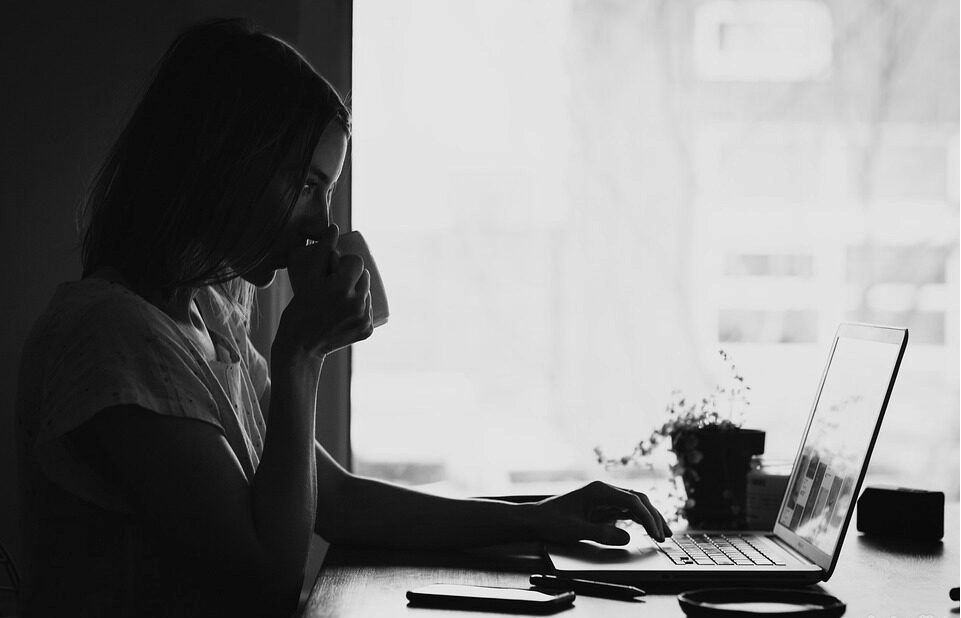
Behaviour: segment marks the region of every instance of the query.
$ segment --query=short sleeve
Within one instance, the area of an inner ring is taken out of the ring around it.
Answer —
[[[23,416],[29,439],[25,447],[34,451],[38,463],[48,478],[69,492],[109,510],[131,512],[133,508],[118,481],[91,456],[89,436],[77,430],[104,409],[125,404],[134,404],[158,414],[199,420],[215,426],[223,433],[224,429],[216,401],[185,341],[167,318],[133,295],[110,294],[79,309],[75,306],[48,314],[27,343],[24,357],[33,359],[21,385],[24,393],[33,393],[24,406]]]
[[[44,389],[37,435],[37,444],[55,439],[80,426],[105,408],[126,404],[134,404],[159,414],[201,420],[223,429],[216,402],[204,380],[195,359],[170,324],[166,324],[137,304],[112,299],[98,304],[85,314],[60,325],[51,340],[44,380]]]

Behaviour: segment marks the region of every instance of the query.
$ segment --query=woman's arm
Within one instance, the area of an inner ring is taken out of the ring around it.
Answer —
[[[481,500],[455,500],[418,492],[387,483],[350,474],[346,471],[317,442],[316,447],[319,493],[315,531],[329,542],[395,548],[431,548],[486,545],[532,538],[525,507],[504,502]]]
[[[273,380],[271,398],[272,419],[265,436],[260,462],[250,487],[252,512],[258,534],[270,541],[276,563],[274,568],[288,580],[300,584],[306,559],[311,527],[315,517],[317,484],[315,455],[312,438],[316,430],[314,405],[323,359],[278,354],[272,358]]]
[[[453,500],[413,491],[394,485],[350,474],[331,457],[319,442],[315,442],[318,492],[315,532],[330,542],[387,547],[449,547],[492,544],[532,538],[529,507],[503,502],[483,500]],[[262,413],[269,414],[272,387],[270,380],[260,400]],[[463,523],[452,523],[457,519],[477,520],[475,526],[465,530]]]
[[[446,498],[347,473],[317,442],[318,487],[316,532],[330,542],[377,547],[430,549],[479,546],[531,540],[566,542],[587,539],[614,545],[627,544],[630,535],[612,524],[618,519],[631,519],[643,525],[652,537],[661,540],[671,533],[664,519],[643,494],[618,488],[599,482],[593,482],[576,491],[537,502],[519,504],[494,500]]]
[[[236,573],[237,593],[251,600],[254,615],[259,607],[296,606],[315,514],[317,493],[313,406],[322,361],[295,359],[279,363],[275,356],[271,399],[272,420],[265,437],[261,462],[253,479],[248,479],[220,429],[202,421],[161,415],[133,405],[105,409],[94,418],[94,427],[101,442],[147,519],[167,534],[173,544],[183,547],[218,573]]]
[[[628,541],[628,534],[612,525],[616,519],[632,519],[643,525],[655,539],[672,534],[665,520],[643,494],[594,482],[575,492],[538,503],[519,504],[501,501],[449,499],[350,474],[333,459],[319,443],[315,443],[318,491],[315,531],[328,541],[356,545],[402,548],[468,547],[527,540],[571,541],[586,538],[609,544],[622,544]],[[271,386],[269,381],[260,401],[264,414],[268,414],[271,398]]]

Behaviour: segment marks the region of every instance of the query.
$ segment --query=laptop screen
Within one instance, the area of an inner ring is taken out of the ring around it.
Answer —
[[[829,556],[835,551],[852,503],[865,459],[868,455],[882,409],[901,350],[901,345],[867,338],[851,338],[840,332],[831,356],[800,453],[800,458],[789,479],[787,498],[782,505],[777,521],[798,536]]]

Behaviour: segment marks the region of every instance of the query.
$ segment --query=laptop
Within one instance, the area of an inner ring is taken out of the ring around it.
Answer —
[[[907,329],[844,322],[836,332],[778,514],[773,531],[744,531],[702,530],[679,532],[659,544],[648,536],[640,525],[630,524],[631,542],[626,546],[606,546],[588,540],[568,545],[548,545],[547,554],[557,575],[623,583],[646,582],[725,582],[804,585],[829,580],[837,563],[841,547],[907,343]]]

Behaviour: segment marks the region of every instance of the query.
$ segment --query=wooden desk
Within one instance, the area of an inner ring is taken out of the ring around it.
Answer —
[[[500,586],[528,587],[528,575],[546,570],[545,561],[537,553],[537,546],[531,545],[514,551],[438,552],[390,551],[331,547],[302,615],[311,618],[327,617],[424,618],[446,616],[489,616],[498,614],[407,607],[405,594],[408,589],[436,582]],[[876,540],[854,531],[854,519],[844,542],[839,563],[830,581],[820,586],[822,590],[843,600],[848,607],[845,617],[908,618],[958,616],[958,603],[948,599],[948,590],[959,585],[959,504],[946,505],[945,536],[942,543],[933,545]],[[685,616],[676,601],[677,590],[652,594],[650,587],[641,585],[650,592],[642,601],[628,602],[578,596],[573,609],[560,612],[557,616],[588,616],[609,618],[646,616],[655,617]]]

